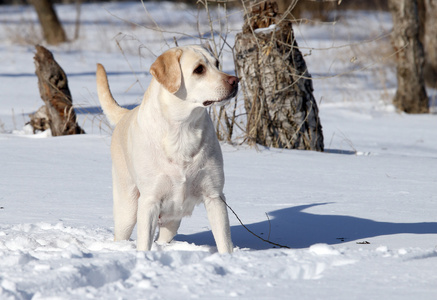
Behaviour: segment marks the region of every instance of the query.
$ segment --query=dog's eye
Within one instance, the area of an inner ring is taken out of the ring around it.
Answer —
[[[205,69],[203,65],[199,65],[193,72],[193,73],[197,74],[201,75],[200,74],[204,73]]]
[[[220,63],[217,59],[215,64],[216,68],[219,68],[220,64]]]

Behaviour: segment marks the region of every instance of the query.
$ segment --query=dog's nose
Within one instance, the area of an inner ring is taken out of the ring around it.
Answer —
[[[237,85],[239,81],[237,77],[233,76],[229,76],[227,79],[227,81],[230,85],[234,87],[235,86]]]

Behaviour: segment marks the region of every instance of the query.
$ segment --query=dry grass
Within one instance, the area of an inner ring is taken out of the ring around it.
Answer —
[[[11,25],[5,24],[4,26],[6,34],[6,38],[12,43],[18,45],[34,45],[43,43],[44,41],[41,30],[40,31],[39,25],[34,22],[27,19],[22,18],[19,23]]]
[[[5,128],[5,124],[0,120],[0,133],[5,133],[6,132]]]
[[[391,104],[393,95],[389,91],[396,87],[396,82],[393,82],[393,73],[395,73],[396,65],[394,57],[395,53],[388,36],[382,39],[376,40],[370,43],[363,43],[351,46],[351,51],[354,57],[359,57],[361,66],[364,68],[368,68],[372,73],[371,79],[373,79],[375,86],[379,87],[383,91],[381,96],[384,103]]]

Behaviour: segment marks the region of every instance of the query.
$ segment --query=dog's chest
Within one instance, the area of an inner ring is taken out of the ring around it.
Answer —
[[[204,193],[205,180],[206,180],[205,172],[194,165],[189,164],[185,166],[178,165],[173,162],[169,162],[169,166],[167,174],[164,175],[165,187],[164,194],[161,201],[161,221],[165,222],[165,219],[173,219],[185,216],[190,215],[196,205],[202,202],[202,197]]]
[[[189,126],[185,124],[184,125],[176,126],[177,128],[170,130],[162,141],[162,146],[167,159],[172,165],[171,167],[178,169],[182,176],[187,176],[186,172],[190,167],[190,165],[195,165],[198,160],[201,159],[203,149],[201,146],[203,130]]]

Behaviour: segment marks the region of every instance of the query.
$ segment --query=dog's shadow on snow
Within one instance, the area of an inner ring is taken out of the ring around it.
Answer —
[[[249,229],[263,238],[268,239],[273,242],[293,248],[306,248],[317,243],[336,244],[351,241],[363,242],[368,238],[387,235],[407,233],[414,234],[437,234],[437,222],[409,223],[397,223],[381,222],[355,217],[335,215],[320,215],[304,212],[304,210],[315,206],[330,204],[328,203],[317,203],[315,204],[305,205],[281,209],[268,213],[269,217],[259,223],[245,224]],[[232,239],[235,246],[257,250],[273,248],[274,246],[263,241],[257,238],[250,233],[241,225],[231,226]],[[211,231],[205,231],[194,234],[186,235],[180,234],[175,237],[175,240],[204,245],[216,246]]]

